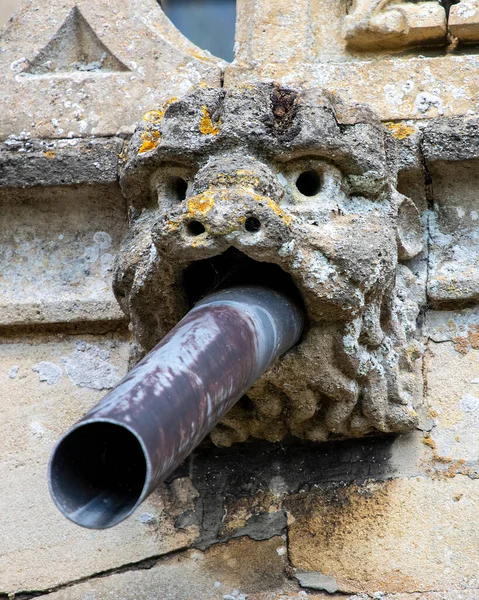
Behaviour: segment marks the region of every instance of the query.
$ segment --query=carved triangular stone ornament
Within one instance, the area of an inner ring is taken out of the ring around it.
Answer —
[[[163,12],[156,0],[46,0],[19,0],[19,8],[0,32],[0,83],[2,106],[0,113],[0,140],[15,135],[37,138],[70,138],[130,134],[135,125],[148,111],[160,109],[171,97],[179,97],[192,87],[201,85],[221,87],[223,63],[195,46],[179,33]]]
[[[121,61],[117,59],[101,41],[81,13],[76,5],[70,12],[58,31],[49,42],[30,63],[23,73],[33,75],[42,75],[68,73],[75,72],[124,72],[129,70]]]

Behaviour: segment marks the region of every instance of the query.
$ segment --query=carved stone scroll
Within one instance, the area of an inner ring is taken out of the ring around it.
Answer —
[[[349,15],[345,18],[344,29],[344,35],[348,46],[361,50],[398,49],[410,46],[435,45],[445,44],[447,31],[445,8],[434,0],[415,2],[396,0],[355,0]]]

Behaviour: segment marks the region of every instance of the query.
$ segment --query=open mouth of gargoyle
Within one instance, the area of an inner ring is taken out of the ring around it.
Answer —
[[[244,285],[259,285],[268,287],[285,295],[304,308],[302,297],[291,276],[277,265],[272,263],[256,261],[234,247],[230,247],[224,252],[215,256],[193,262],[183,271],[183,287],[191,307],[199,300],[210,293],[229,287]]]

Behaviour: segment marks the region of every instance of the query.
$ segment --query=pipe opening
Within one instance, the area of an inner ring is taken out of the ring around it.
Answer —
[[[123,426],[107,422],[95,422],[82,425],[65,435],[55,450],[50,463],[50,486],[53,499],[63,514],[75,523],[84,527],[100,529],[110,527],[120,522],[129,515],[142,495],[147,473],[147,465],[142,447],[136,436]]]

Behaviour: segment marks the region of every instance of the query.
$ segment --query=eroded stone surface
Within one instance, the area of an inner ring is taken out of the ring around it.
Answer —
[[[429,216],[429,229],[430,235],[428,295],[435,306],[448,307],[462,303],[478,302],[479,298],[479,201],[476,190],[479,183],[478,160],[469,160],[447,163],[443,161],[431,162],[430,169],[435,209]]]
[[[211,436],[218,445],[245,440],[251,435],[277,441],[289,434],[322,442],[332,433],[355,437],[372,431],[405,431],[415,426],[420,395],[417,378],[421,347],[414,339],[420,289],[411,271],[398,262],[413,258],[422,249],[422,233],[418,212],[412,201],[396,192],[394,177],[389,177],[386,151],[387,133],[366,109],[345,107],[314,91],[301,93],[270,84],[225,91],[200,90],[147,115],[131,141],[121,186],[130,204],[131,230],[118,257],[114,291],[132,323],[136,338],[144,352],[151,349],[201,295],[213,290],[217,281],[281,285],[280,278],[289,273],[304,302],[309,324],[301,343],[276,364],[248,393],[256,408],[251,412],[237,404]],[[252,218],[259,225],[252,231],[247,225]]]
[[[435,421],[435,425],[430,434],[431,446],[436,462],[442,463],[445,469],[462,468],[466,473],[475,474],[477,469],[477,461],[479,453],[479,322],[477,318],[464,329],[459,325],[452,334],[451,342],[430,344],[428,362],[428,398],[427,403],[429,411]],[[455,323],[451,319],[449,323]]]
[[[124,141],[118,138],[106,139],[84,139],[45,140],[31,139],[26,139],[9,138],[0,147],[0,187],[17,189],[39,186],[59,186],[85,184],[113,184],[117,182],[118,176],[118,157],[121,152]]]

